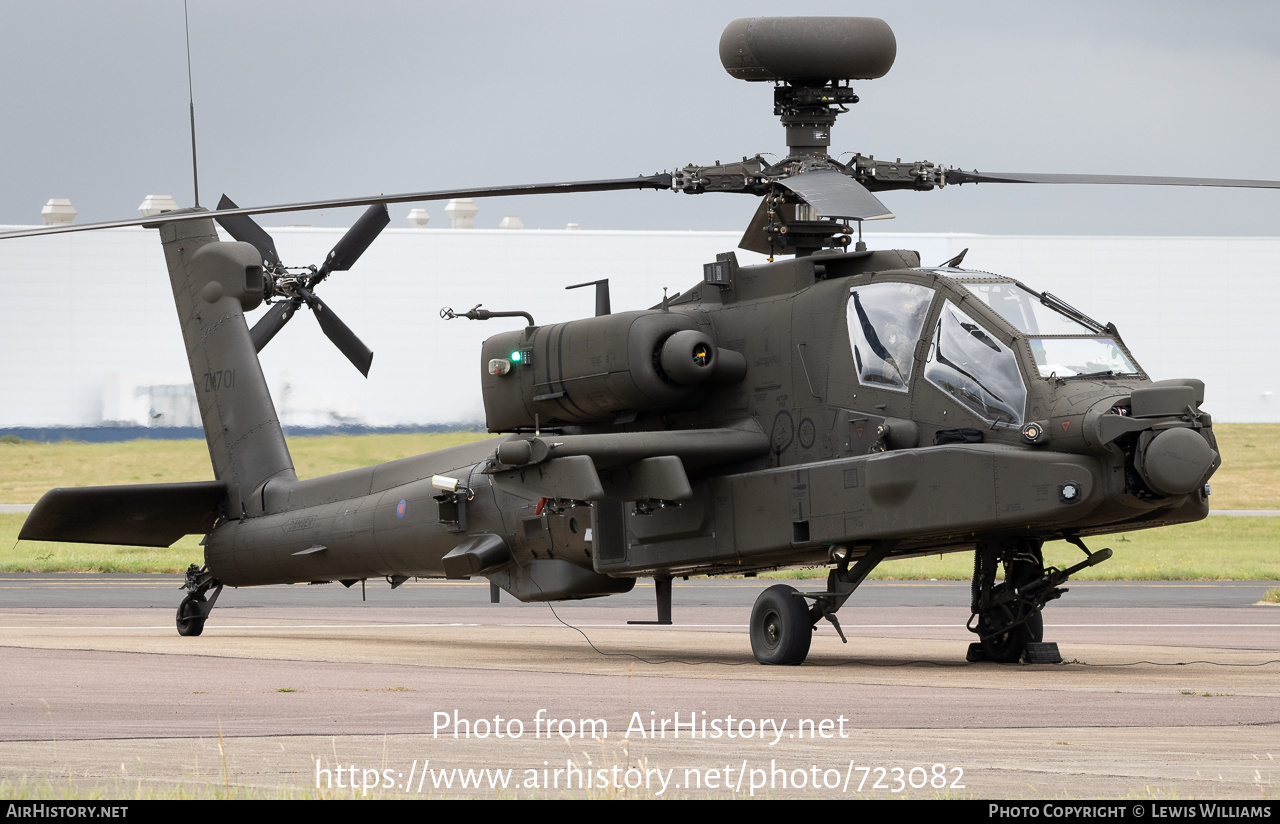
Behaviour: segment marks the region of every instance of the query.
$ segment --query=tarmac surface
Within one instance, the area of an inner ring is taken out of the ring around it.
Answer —
[[[359,587],[278,587],[224,592],[201,638],[179,638],[174,629],[178,576],[0,575],[0,788],[31,788],[45,795],[214,796],[225,790],[263,797],[789,797],[1274,799],[1280,792],[1280,608],[1255,605],[1272,582],[1080,583],[1045,611],[1046,639],[1060,643],[1062,665],[966,664],[968,585],[951,582],[869,582],[839,614],[848,645],[823,621],[804,666],[763,668],[752,659],[746,627],[754,597],[774,580],[676,581],[673,626],[627,625],[654,616],[651,584],[615,598],[555,605],[489,604],[488,584],[463,582],[370,583],[363,603]]]

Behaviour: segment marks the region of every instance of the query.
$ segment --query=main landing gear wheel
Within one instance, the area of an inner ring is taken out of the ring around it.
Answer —
[[[807,603],[792,586],[775,585],[762,592],[756,601],[752,611],[750,626],[751,645],[756,659],[760,664],[783,665],[797,665],[804,661],[810,649],[814,624]]]
[[[1043,636],[1043,617],[1038,613],[1026,622],[989,636],[993,626],[1001,618],[989,617],[992,613],[984,613],[979,619],[978,632],[982,639],[980,643],[985,660],[997,663],[1016,663],[1020,661],[1027,644],[1032,641],[1037,641]],[[996,594],[1007,584],[1000,584],[995,589]],[[1037,622],[1035,626],[1031,625],[1033,621]]]
[[[1041,643],[1044,631],[1043,614],[1037,609],[1025,622],[1002,633],[998,633],[982,641],[982,648],[987,660],[998,663],[1018,663],[1022,658],[1029,645]],[[1039,569],[1033,570],[1027,564],[1017,564],[1011,572],[1016,576],[1017,586],[1021,586],[1039,576]],[[979,622],[979,634],[985,636],[991,627],[985,618]],[[1006,582],[995,586],[993,593],[997,595],[1010,584]]]
[[[176,628],[180,636],[199,636],[203,631],[207,617],[204,598],[190,595],[182,600],[178,608],[176,618]]]
[[[1056,663],[1061,661],[1056,644],[1043,644],[1044,626],[1042,610],[1046,602],[1060,596],[1064,590],[1058,590],[1055,585],[1065,580],[1067,575],[1044,567],[1040,541],[1009,541],[982,545],[976,549],[972,609],[978,624],[971,629],[981,637],[979,642],[971,644],[967,658],[971,662],[1016,663],[1025,659],[1028,663]],[[1004,582],[995,583],[996,568],[1002,564],[1005,572]]]
[[[1028,643],[1040,643],[1043,641],[1044,627],[1043,613],[1038,611],[1024,624],[1028,628],[1029,634]]]

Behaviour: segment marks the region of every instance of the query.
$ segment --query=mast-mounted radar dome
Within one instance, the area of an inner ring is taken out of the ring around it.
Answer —
[[[726,71],[735,78],[750,81],[816,81],[874,79],[884,76],[892,66],[896,55],[896,40],[888,23],[876,18],[822,17],[763,17],[734,19],[724,30],[719,45],[720,58]]]

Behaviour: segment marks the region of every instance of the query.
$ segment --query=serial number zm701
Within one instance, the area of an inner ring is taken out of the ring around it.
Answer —
[[[225,370],[206,372],[203,377],[201,384],[203,392],[209,392],[216,391],[220,389],[229,389],[234,387],[235,383],[235,369]]]

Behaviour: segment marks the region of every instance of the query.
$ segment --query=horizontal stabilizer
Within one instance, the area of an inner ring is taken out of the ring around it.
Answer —
[[[32,540],[160,547],[168,547],[186,534],[204,534],[212,529],[220,514],[227,495],[225,483],[217,481],[183,483],[128,485],[52,489],[42,496],[26,520],[19,535],[19,540]]]

